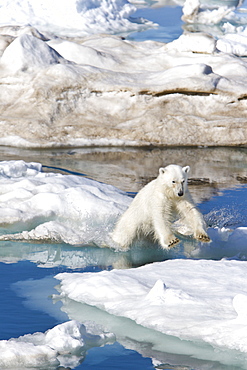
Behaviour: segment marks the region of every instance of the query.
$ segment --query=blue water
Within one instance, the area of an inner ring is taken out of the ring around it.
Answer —
[[[79,369],[93,369],[97,370],[102,369],[112,369],[125,370],[127,369],[132,370],[137,370],[141,369],[146,370],[154,370],[151,359],[142,357],[138,352],[124,348],[122,345],[116,342],[112,345],[107,345],[103,347],[99,348],[93,348],[89,350],[86,358],[82,365],[76,368]]]
[[[237,187],[234,189],[228,189],[223,191],[221,196],[214,196],[211,200],[200,205],[200,207],[205,216],[208,226],[213,227],[231,227],[235,228],[247,225],[247,189],[245,185],[241,187]]]
[[[38,268],[35,264],[28,261],[21,261],[17,263],[9,264],[0,263],[0,294],[1,298],[0,305],[0,340],[6,340],[12,337],[18,337],[28,333],[43,332],[51,328],[60,322],[54,317],[41,310],[34,310],[28,307],[25,303],[25,298],[19,296],[15,288],[15,283],[29,280],[30,282],[34,279],[41,279],[45,277],[53,275],[62,269],[56,268],[51,270]],[[55,293],[55,289],[51,289],[50,294]]]
[[[133,18],[142,18],[147,19],[155,23],[156,27],[140,32],[133,33],[128,36],[128,39],[137,41],[152,40],[167,43],[176,39],[187,29],[187,25],[181,20],[182,12],[182,6],[173,6],[147,7],[140,7],[133,15]],[[206,32],[215,36],[216,37],[220,34],[219,31],[222,25],[221,23],[215,26],[202,24],[189,25],[189,31],[192,32],[198,32],[196,31]],[[247,9],[247,0],[244,0],[239,7],[235,9],[236,19],[231,21],[233,25],[242,26],[240,25],[246,26],[247,22],[246,12],[242,12],[240,9]],[[201,3],[214,5],[216,7],[229,5],[233,6],[237,4],[237,1],[213,0],[202,0]],[[154,0],[153,6],[157,5]],[[222,28],[221,32],[223,32]]]
[[[7,340],[11,337],[18,337],[27,333],[44,332],[58,324],[69,320],[66,314],[61,312],[59,301],[56,305],[56,309],[54,311],[54,305],[51,298],[48,298],[48,302],[42,309],[37,307],[33,308],[33,299],[31,304],[27,302],[27,298],[19,296],[18,291],[18,286],[28,282],[33,285],[34,289],[38,281],[45,278],[52,283],[46,287],[46,293],[47,297],[57,292],[54,287],[58,282],[53,278],[57,273],[71,271],[65,268],[59,267],[48,269],[39,267],[29,261],[22,261],[14,264],[8,264],[0,263],[0,294],[1,298],[0,305],[0,340]],[[86,359],[81,366],[76,369],[111,369],[116,369],[116,364],[112,358],[117,358],[118,365],[117,369],[153,369],[150,359],[144,359],[141,355],[134,351],[126,349],[116,341],[113,345],[107,345],[101,348],[93,348],[89,350]],[[75,270],[82,272],[95,271],[94,267],[78,270]],[[49,305],[53,307],[52,314],[45,311],[50,311]],[[41,292],[41,300],[44,299]]]
[[[133,33],[127,38],[129,39],[138,41],[151,40],[168,43],[179,37],[183,33],[182,26],[183,23],[181,19],[182,13],[182,8],[179,6],[175,7],[146,8],[139,9],[134,13],[133,17],[139,18],[144,18],[149,20],[157,24],[157,27],[146,30],[147,31]]]
[[[68,316],[60,310],[61,306],[60,302],[54,304],[50,296],[57,292],[54,287],[58,283],[54,276],[59,272],[73,271],[60,266],[55,268],[40,268],[35,264],[29,261],[19,261],[21,262],[9,264],[0,263],[0,340],[7,340],[13,337],[18,337],[29,333],[44,332],[58,324],[69,320]],[[77,369],[117,369],[121,370],[132,369],[148,370],[153,369],[151,359],[142,357],[138,352],[124,348],[120,343],[116,342],[114,344],[90,349],[83,364],[77,367]],[[28,299],[30,292],[28,287],[32,286],[32,290],[39,289],[39,300],[32,296],[30,302]],[[76,272],[92,272],[101,270],[91,267],[83,269],[76,269]],[[45,281],[45,291],[40,290],[42,281]]]

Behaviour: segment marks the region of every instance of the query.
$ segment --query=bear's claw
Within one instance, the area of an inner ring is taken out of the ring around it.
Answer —
[[[210,242],[211,240],[208,235],[201,234],[197,236],[196,239],[197,239],[202,242]]]
[[[172,248],[173,247],[181,241],[179,239],[175,237],[174,239],[170,240],[170,242],[168,244],[168,248]]]

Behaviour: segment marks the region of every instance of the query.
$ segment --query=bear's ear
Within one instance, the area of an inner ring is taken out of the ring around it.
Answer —
[[[159,169],[159,174],[161,175],[165,173],[166,171],[166,169],[162,167],[160,168]]]
[[[183,169],[183,172],[188,173],[189,173],[190,169],[190,166],[187,166],[183,167],[182,171]]]

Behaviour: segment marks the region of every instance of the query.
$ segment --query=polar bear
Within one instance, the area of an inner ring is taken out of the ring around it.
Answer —
[[[123,250],[128,250],[133,241],[141,237],[152,236],[165,249],[175,246],[180,240],[174,235],[171,227],[172,223],[172,216],[176,215],[193,230],[193,237],[203,242],[209,242],[210,239],[206,231],[206,226],[202,214],[197,210],[195,205],[187,188],[187,181],[190,168],[189,166],[182,167],[177,165],[171,164],[164,168],[160,168],[158,177],[142,188],[133,200],[129,207],[121,217],[117,223],[115,228],[111,236],[114,242],[118,244]]]

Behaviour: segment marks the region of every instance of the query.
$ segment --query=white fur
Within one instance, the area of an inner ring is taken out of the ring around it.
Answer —
[[[188,225],[192,228],[194,237],[202,241],[208,241],[210,240],[206,232],[205,223],[201,214],[196,208],[194,203],[187,188],[187,179],[190,166],[182,167],[176,165],[170,165],[164,168],[160,168],[158,177],[146,185],[136,196],[129,207],[119,220],[112,234],[112,239],[124,249],[128,249],[135,239],[151,235],[165,249],[171,247],[179,242],[179,239],[174,236],[171,226],[172,218],[172,214],[177,214]]]

